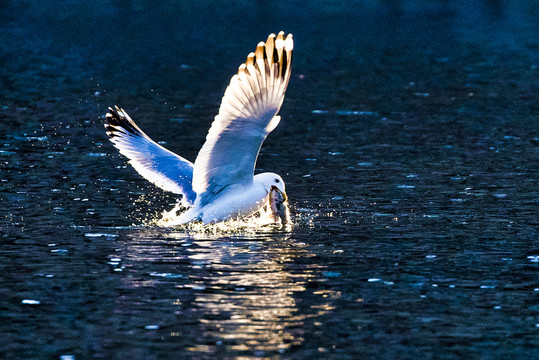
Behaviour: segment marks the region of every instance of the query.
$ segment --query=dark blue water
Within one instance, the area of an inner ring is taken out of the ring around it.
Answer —
[[[531,1],[400,1],[228,2],[66,1],[12,1],[0,3],[0,327],[0,359],[209,359],[213,358],[330,359],[532,359],[539,349],[538,135],[539,97],[539,3]],[[295,35],[293,74],[281,112],[282,122],[265,142],[256,170],[279,172],[286,182],[294,223],[290,231],[268,228],[186,230],[155,225],[164,211],[172,209],[177,199],[144,181],[108,141],[102,127],[107,106],[121,105],[149,135],[192,161],[203,142],[230,76],[259,41],[282,29]]]

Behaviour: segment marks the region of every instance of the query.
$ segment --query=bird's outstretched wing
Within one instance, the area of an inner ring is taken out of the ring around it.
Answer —
[[[254,53],[249,54],[245,63],[240,66],[237,74],[233,76],[224,94],[218,115],[215,117],[204,144],[197,157],[194,165],[193,188],[203,204],[210,202],[214,195],[230,184],[243,184],[252,182],[256,160],[261,146],[265,138],[279,123],[280,117],[276,115],[281,107],[290,77],[293,45],[292,35],[285,36],[283,31],[276,36],[272,33],[265,43],[260,42]]]
[[[105,125],[106,130],[110,140],[121,153],[130,159],[129,163],[133,166],[138,173],[157,186],[165,190],[175,193],[183,195],[183,200],[186,205],[193,204],[196,196],[192,189],[193,164],[182,157],[168,150],[155,142],[140,129],[123,109],[117,108],[110,108],[106,116],[107,123]]]

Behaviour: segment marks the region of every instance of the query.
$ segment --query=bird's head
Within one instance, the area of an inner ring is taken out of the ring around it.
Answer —
[[[264,187],[268,193],[274,188],[278,190],[286,196],[285,191],[285,184],[282,178],[278,174],[272,173],[262,173],[254,176],[254,181],[261,183],[265,186]]]
[[[254,180],[263,184],[268,193],[269,203],[271,210],[276,222],[280,217],[282,225],[290,223],[290,213],[288,205],[288,199],[285,190],[285,183],[279,175],[272,173],[256,174]]]

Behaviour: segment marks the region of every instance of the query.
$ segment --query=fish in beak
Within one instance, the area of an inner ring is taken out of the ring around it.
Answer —
[[[274,221],[278,222],[280,218],[282,225],[288,224],[291,222],[287,196],[286,193],[280,190],[276,186],[272,186],[270,192],[269,197],[269,201]]]

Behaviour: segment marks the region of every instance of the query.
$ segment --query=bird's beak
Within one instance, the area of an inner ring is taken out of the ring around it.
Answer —
[[[276,222],[280,218],[282,225],[287,224],[291,222],[287,194],[276,187],[274,185],[271,189],[269,198],[270,200],[270,204],[274,219]]]

